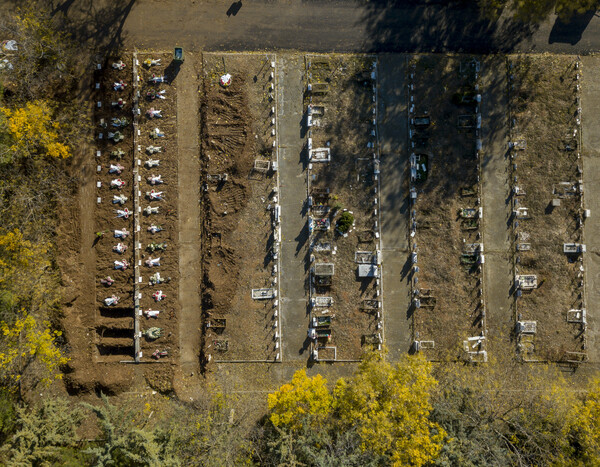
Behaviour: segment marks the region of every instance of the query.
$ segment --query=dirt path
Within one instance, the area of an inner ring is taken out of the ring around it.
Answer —
[[[483,148],[482,171],[483,239],[486,255],[484,270],[485,295],[490,352],[505,352],[513,354],[515,350],[514,344],[510,343],[511,328],[514,324],[512,302],[510,292],[512,281],[512,268],[510,252],[510,210],[509,161],[506,154],[508,144],[507,123],[508,104],[506,93],[506,74],[497,71],[503,69],[502,59],[488,60],[483,64],[482,77],[484,92],[482,96],[482,138]]]
[[[58,259],[64,285],[63,294],[65,298],[64,322],[69,324],[65,329],[66,336],[73,351],[69,356],[71,360],[70,366],[74,371],[74,377],[86,381],[85,370],[90,364],[92,342],[89,336],[89,329],[94,325],[96,253],[92,246],[94,241],[95,223],[94,215],[96,196],[96,166],[95,149],[92,144],[85,144],[73,152],[72,170],[79,175],[79,187],[77,195],[72,201],[61,208],[66,211],[61,217],[61,223],[58,230],[58,243],[65,245],[65,249],[61,251]],[[91,92],[93,80],[90,74],[81,80],[79,89],[82,105],[87,106],[86,111],[93,113]]]
[[[383,301],[385,325],[385,340],[392,359],[397,359],[408,350],[410,343],[410,323],[407,314],[410,303],[410,284],[408,276],[408,201],[405,180],[405,174],[408,162],[406,89],[405,78],[405,55],[382,55],[379,59],[379,120],[378,124],[381,149],[381,226],[383,265]]]
[[[278,107],[280,157],[280,197],[282,225],[281,266],[281,319],[283,360],[304,360],[308,358],[306,334],[308,326],[307,303],[307,295],[305,290],[306,270],[306,258],[308,243],[307,221],[303,207],[306,199],[306,176],[301,155],[304,140],[300,132],[300,122],[302,118],[302,63],[298,56],[280,56],[278,66],[279,74]]]
[[[566,53],[580,53],[600,48],[600,19],[591,15],[561,28],[555,24],[556,16],[551,15],[531,32],[520,23],[515,23],[507,15],[498,22],[490,22],[481,18],[473,2],[380,2],[357,0],[310,2],[283,0],[255,0],[237,3],[232,1],[198,0],[130,0],[119,2],[104,0],[72,0],[45,2],[55,5],[57,16],[65,14],[76,23],[73,29],[79,41],[114,45],[119,43],[140,48],[171,48],[175,42],[191,50],[256,50],[268,48],[318,51],[361,52],[472,51],[478,52],[508,50]]]
[[[181,308],[180,325],[180,360],[184,373],[194,371],[198,365],[200,342],[201,310],[200,289],[201,274],[200,265],[200,226],[199,183],[200,173],[198,136],[199,126],[199,104],[198,100],[199,80],[196,66],[201,62],[200,57],[188,52],[177,78],[177,127],[178,141],[179,245],[179,266],[180,270],[179,299]]]
[[[588,253],[584,257],[586,286],[587,320],[587,350],[589,361],[597,365],[600,363],[600,349],[599,344],[600,338],[600,186],[597,182],[600,178],[600,116],[597,111],[600,106],[600,83],[593,78],[600,75],[600,57],[596,56],[582,57],[584,83],[581,88],[582,94],[581,100],[582,104],[583,172],[585,191],[585,208],[591,210],[591,217],[585,221],[585,241]]]

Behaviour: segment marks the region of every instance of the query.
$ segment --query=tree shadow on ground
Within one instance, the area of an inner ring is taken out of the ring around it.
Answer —
[[[409,0],[397,0],[393,1],[373,0],[364,5],[364,13],[356,25],[371,32],[364,47],[369,52],[435,52],[452,51],[469,53],[500,52],[511,52],[521,41],[530,35],[537,29],[537,25],[523,23],[519,21],[505,18],[500,21],[492,21],[482,17],[477,6],[465,2],[431,3],[419,3]]]
[[[123,32],[125,21],[137,0],[131,0],[123,2],[117,2],[110,0],[34,0],[30,2],[32,8],[41,8],[48,11],[58,30],[64,31],[77,43],[84,49],[99,54],[115,53],[123,44],[125,38]],[[19,7],[22,6],[22,0],[7,0]]]
[[[568,22],[557,17],[549,36],[548,43],[551,44],[558,42],[559,43],[567,43],[571,45],[575,45],[581,40],[583,32],[587,27],[592,19],[596,15],[595,11],[588,11],[582,14],[574,15]]]

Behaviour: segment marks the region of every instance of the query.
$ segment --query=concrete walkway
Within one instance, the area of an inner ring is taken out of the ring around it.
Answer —
[[[586,286],[587,330],[586,329],[588,360],[596,365],[600,363],[600,206],[600,86],[600,82],[597,78],[600,74],[600,56],[584,56],[582,59],[583,83],[581,87],[583,155],[583,175],[585,191],[584,196],[585,208],[591,210],[591,217],[586,220],[584,238],[587,248],[587,253],[584,257]]]
[[[304,205],[307,194],[305,166],[301,156],[305,138],[301,134],[303,84],[302,80],[304,65],[302,56],[287,55],[278,57],[278,91],[277,102],[279,142],[279,169],[281,216],[282,233],[280,287],[282,350],[282,360],[308,360],[308,343],[307,339],[308,317],[307,311],[308,299],[305,282],[307,277],[308,231]]]
[[[380,55],[379,60],[378,78],[379,118],[378,126],[381,149],[381,235],[383,270],[383,296],[385,343],[389,351],[389,359],[396,360],[409,349],[411,336],[408,312],[410,303],[410,293],[408,253],[408,200],[407,185],[405,179],[409,153],[407,142],[407,92],[405,80],[406,74],[406,55]]]
[[[507,154],[508,136],[508,102],[506,92],[506,74],[497,70],[504,70],[502,58],[489,60],[483,64],[482,73],[483,91],[481,108],[482,116],[482,141],[483,145],[482,172],[483,239],[486,262],[484,266],[484,287],[489,345],[488,352],[515,352],[514,345],[510,343],[511,328],[514,324],[513,316],[512,299],[510,293],[512,281],[511,231],[509,222],[510,216],[510,161]]]
[[[184,371],[193,371],[198,365],[201,330],[201,308],[200,285],[201,280],[200,247],[200,193],[199,130],[198,75],[196,67],[200,65],[200,57],[188,52],[175,83],[177,87],[178,178],[179,247],[179,301],[181,309],[179,318],[180,362]]]

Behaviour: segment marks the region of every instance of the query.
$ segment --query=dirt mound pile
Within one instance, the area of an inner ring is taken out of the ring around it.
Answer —
[[[205,81],[205,100],[203,105],[202,148],[203,154],[204,220],[203,259],[204,281],[203,301],[204,311],[208,313],[218,312],[226,313],[231,304],[231,299],[238,285],[240,255],[228,241],[236,228],[239,220],[239,214],[248,203],[249,190],[248,183],[243,177],[247,176],[252,164],[252,148],[249,140],[250,126],[248,106],[243,89],[243,77],[239,77],[228,89]]]

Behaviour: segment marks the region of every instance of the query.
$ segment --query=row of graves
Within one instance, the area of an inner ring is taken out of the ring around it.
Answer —
[[[482,144],[481,139],[481,115],[480,64],[477,60],[463,57],[436,57],[424,55],[412,58],[408,70],[409,139],[410,143],[409,171],[410,225],[410,278],[412,294],[413,352],[424,351],[429,359],[456,359],[471,362],[487,362],[487,334],[483,279],[484,249],[482,234],[483,211],[481,203],[480,165]],[[443,87],[432,83],[440,83],[443,76]]]
[[[140,65],[137,55],[133,54],[117,59],[110,59],[104,64],[98,64],[95,73],[96,120],[97,128],[96,138],[97,190],[95,217],[98,229],[94,243],[97,261],[97,296],[98,308],[95,321],[95,348],[97,361],[107,362],[156,361],[167,356],[171,342],[163,337],[163,329],[153,323],[169,318],[169,312],[162,312],[153,305],[166,299],[166,293],[159,288],[144,298],[143,265],[153,272],[146,276],[150,286],[160,285],[166,274],[160,270],[163,258],[146,254],[167,248],[167,241],[144,243],[147,239],[145,234],[169,230],[166,222],[146,228],[145,215],[158,213],[154,206],[141,207],[147,202],[164,200],[164,194],[154,188],[164,181],[160,176],[151,175],[142,182],[142,166],[149,168],[160,166],[160,161],[151,159],[143,161],[141,144],[146,142],[141,129],[151,126],[150,121],[164,116],[161,110],[155,110],[151,103],[157,94],[166,101],[166,91],[155,93],[156,77],[139,75]],[[161,130],[150,129],[148,139],[165,138]],[[161,68],[161,59],[149,59],[143,66]],[[149,145],[153,152],[161,152],[162,148]],[[148,183],[149,189],[144,191],[143,183]],[[162,74],[161,82],[166,84],[167,80]],[[152,324],[146,324],[145,319],[152,319]]]
[[[206,365],[231,362],[281,362],[281,352],[279,286],[281,235],[281,208],[279,202],[277,129],[277,68],[273,56],[261,54],[207,54],[202,57],[204,78],[201,140],[202,144],[201,201],[204,210],[202,243],[203,285],[203,312],[202,359]]]
[[[181,65],[181,57],[175,57],[169,54],[148,54],[138,53],[134,58],[134,71],[137,75],[136,82],[135,143],[135,176],[138,204],[136,235],[137,270],[136,283],[136,311],[140,321],[140,332],[137,337],[140,343],[140,359],[148,360],[151,356],[154,361],[177,357],[178,345],[177,341],[179,305],[178,298],[178,277],[179,273],[177,208],[178,188],[177,104],[175,79]]]
[[[97,307],[95,315],[95,355],[97,361],[110,362],[135,359],[139,350],[134,344],[134,335],[138,330],[134,312],[134,230],[134,220],[135,202],[133,188],[134,170],[132,111],[132,59],[130,55],[114,60],[109,59],[104,64],[98,64],[94,73],[95,123],[96,148],[95,152],[96,166],[96,201],[95,216],[97,233],[94,243],[96,254],[96,289]]]
[[[587,360],[586,343],[585,271],[583,260],[586,250],[583,225],[590,212],[584,208],[583,163],[580,155],[581,145],[580,131],[581,127],[580,87],[581,63],[578,58],[566,56],[551,60],[546,56],[510,57],[507,61],[510,113],[510,136],[512,231],[515,313],[515,334],[517,351],[522,361],[544,361],[563,362],[576,365]]]
[[[307,135],[305,151],[308,177],[309,287],[310,312],[308,333],[313,361],[336,361],[358,360],[365,348],[381,350],[383,342],[383,322],[380,291],[381,267],[379,220],[379,148],[377,136],[377,62],[373,57],[309,55],[305,57],[306,75],[304,126]]]

